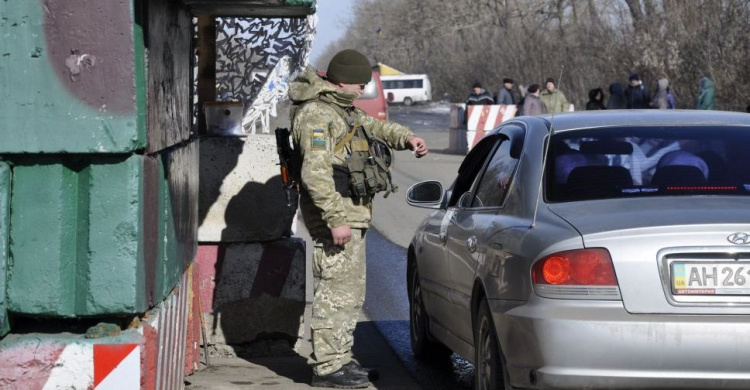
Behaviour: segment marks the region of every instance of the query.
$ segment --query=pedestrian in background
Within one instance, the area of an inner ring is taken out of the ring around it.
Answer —
[[[586,105],[586,110],[603,110],[607,109],[604,103],[604,94],[602,88],[596,88],[589,91],[589,100]]]
[[[517,104],[517,100],[513,91],[514,85],[514,80],[510,78],[505,78],[503,81],[503,86],[498,90],[496,102],[495,103],[499,105],[513,105]]]
[[[613,110],[618,109],[627,109],[627,103],[624,95],[623,88],[621,83],[612,83],[609,87],[610,96],[607,105],[607,109]]]
[[[369,387],[368,371],[352,360],[351,351],[354,342],[353,333],[360,315],[365,296],[365,235],[372,219],[372,201],[375,194],[387,187],[391,179],[381,178],[370,182],[359,169],[373,159],[377,162],[379,157],[370,153],[375,137],[397,150],[412,149],[418,158],[429,152],[423,139],[414,136],[408,128],[395,123],[376,120],[354,106],[354,101],[361,96],[372,75],[371,65],[365,56],[354,50],[345,50],[336,54],[330,61],[325,79],[309,66],[290,86],[289,97],[294,105],[292,112],[292,137],[297,158],[300,184],[300,210],[314,245],[313,263],[314,289],[311,326],[313,351],[310,361],[313,370],[312,387],[363,388]]]
[[[524,99],[523,110],[523,115],[539,115],[547,113],[545,106],[540,98],[540,86],[537,84],[533,84],[528,87],[527,92]]]
[[[699,81],[699,93],[698,100],[696,105],[696,109],[701,110],[715,110],[714,85],[713,81],[706,77],[702,77]]]
[[[630,84],[625,92],[626,104],[626,108],[631,109],[646,109],[650,108],[650,93],[647,87],[643,83],[639,75],[634,73],[629,78]]]
[[[670,89],[668,79],[664,78],[660,78],[657,83],[657,90],[651,103],[652,108],[659,109],[676,109],[676,103],[675,98],[673,94]]]
[[[746,108],[746,112],[749,113],[750,113],[750,106],[749,104]]]
[[[554,78],[547,78],[546,83],[546,88],[544,92],[542,92],[540,98],[545,107],[547,113],[558,113],[568,111],[569,103],[564,94],[556,88],[556,84]]]
[[[472,91],[469,95],[466,100],[466,105],[490,105],[494,104],[494,100],[486,90],[482,88],[482,85],[478,81],[474,83]]]

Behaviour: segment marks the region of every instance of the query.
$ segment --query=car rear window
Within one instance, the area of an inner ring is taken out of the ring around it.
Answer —
[[[551,202],[646,196],[699,195],[750,195],[750,127],[736,126],[681,126],[677,127],[623,127],[590,129],[560,132],[553,136],[546,168],[546,199]]]

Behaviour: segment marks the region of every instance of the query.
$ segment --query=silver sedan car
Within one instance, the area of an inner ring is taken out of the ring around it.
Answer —
[[[437,357],[454,351],[476,365],[476,389],[528,388],[545,389],[722,388],[750,389],[750,115],[737,113],[650,110],[569,114],[515,118],[482,138],[463,161],[454,184],[445,191],[438,181],[413,185],[406,198],[411,205],[436,209],[419,225],[408,251],[408,285],[413,353],[419,357]]]

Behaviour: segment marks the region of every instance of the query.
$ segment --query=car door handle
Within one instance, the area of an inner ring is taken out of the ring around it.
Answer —
[[[472,236],[467,239],[467,246],[470,252],[473,253],[477,250],[477,240],[476,236]]]

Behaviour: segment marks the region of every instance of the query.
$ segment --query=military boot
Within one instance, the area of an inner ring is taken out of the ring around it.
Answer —
[[[370,383],[366,375],[359,374],[352,371],[346,367],[343,367],[338,370],[330,374],[321,376],[313,374],[311,385],[313,387],[341,388],[346,389],[366,388],[369,387]]]
[[[353,360],[342,367],[347,369],[351,372],[367,377],[371,381],[375,381],[379,379],[379,372],[376,370],[363,367],[359,364]]]

